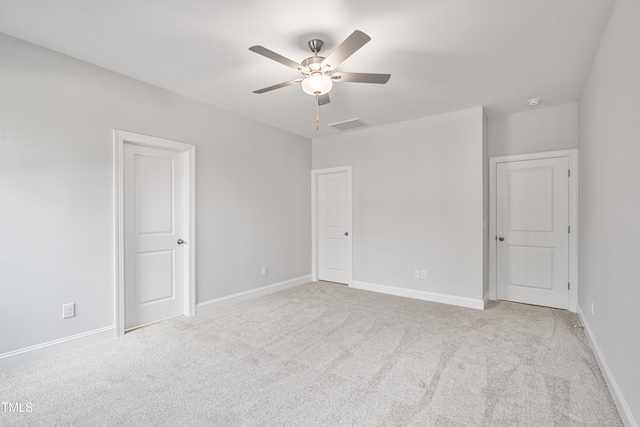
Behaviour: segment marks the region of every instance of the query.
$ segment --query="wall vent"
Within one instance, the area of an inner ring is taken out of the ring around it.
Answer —
[[[367,124],[363,122],[358,118],[354,118],[356,119],[352,119],[344,121],[333,123],[328,125],[328,126],[333,127],[342,131],[355,128],[367,126]]]

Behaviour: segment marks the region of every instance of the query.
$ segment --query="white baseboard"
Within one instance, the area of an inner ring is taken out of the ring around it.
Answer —
[[[482,310],[484,309],[485,303],[483,299],[475,299],[431,292],[381,285],[358,281],[352,281],[349,287],[364,290],[404,297],[429,301]]]
[[[115,327],[112,325],[59,339],[1,354],[0,355],[0,370],[4,370],[14,366],[71,350],[88,345],[97,343],[115,337]]]
[[[483,298],[483,309],[487,307],[486,306],[490,298],[489,297],[489,291],[488,289]]]
[[[635,418],[614,376],[609,367],[598,343],[595,338],[591,329],[580,306],[577,304],[577,313],[584,328],[587,337],[594,352],[598,364],[609,389],[615,404],[625,426],[630,427],[638,427],[638,423]]]
[[[224,307],[244,301],[273,293],[300,285],[311,281],[312,275],[308,275],[254,289],[198,303],[196,307],[196,313],[197,315]]]

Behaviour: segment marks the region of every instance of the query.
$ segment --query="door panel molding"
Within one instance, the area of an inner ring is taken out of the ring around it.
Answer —
[[[185,249],[184,290],[184,315],[195,315],[195,170],[195,145],[114,129],[113,134],[113,152],[114,224],[114,297],[115,319],[115,337],[124,335],[125,324],[124,251],[124,150],[125,144],[129,144],[173,151],[185,154],[184,175],[185,205],[188,211],[184,218],[184,227],[189,243]]]
[[[312,218],[312,280],[317,282],[319,275],[319,243],[318,234],[319,230],[318,205],[318,193],[319,176],[340,173],[347,173],[347,197],[350,208],[347,217],[347,227],[349,234],[349,243],[347,247],[347,264],[348,276],[347,285],[351,285],[353,280],[352,271],[353,231],[352,214],[353,208],[352,197],[352,165],[336,167],[329,168],[315,169],[311,170]]]
[[[569,239],[569,280],[570,284],[568,310],[576,313],[578,292],[578,258],[577,254],[578,242],[578,149],[563,150],[493,157],[489,157],[489,208],[490,212],[489,237],[489,268],[490,272],[489,293],[489,299],[497,300],[497,243],[495,239],[497,235],[497,165],[501,163],[516,162],[530,160],[548,159],[565,157],[568,161],[568,167],[570,171],[568,192],[569,204],[568,224],[570,228]]]

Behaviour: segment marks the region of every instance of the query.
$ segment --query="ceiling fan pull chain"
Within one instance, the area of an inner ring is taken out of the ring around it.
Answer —
[[[316,131],[320,130],[319,129],[319,94],[316,93]]]

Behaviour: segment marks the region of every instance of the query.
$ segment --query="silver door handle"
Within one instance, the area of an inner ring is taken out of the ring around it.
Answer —
[[[184,240],[180,239],[179,240],[178,238],[177,243],[180,245],[185,243]]]
[[[499,237],[499,241],[504,241],[504,237]]]
[[[345,232],[344,235],[347,236],[350,234],[347,232]]]

